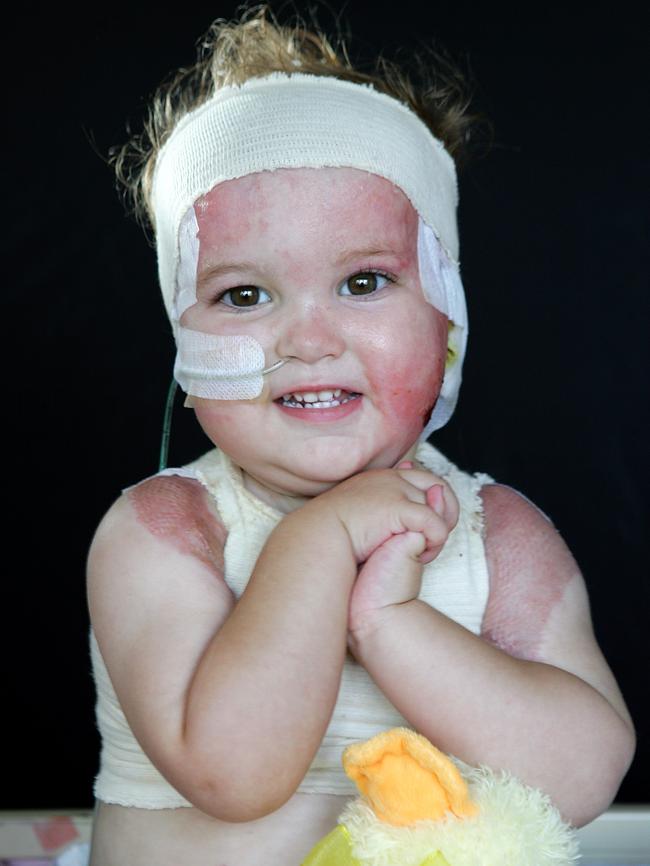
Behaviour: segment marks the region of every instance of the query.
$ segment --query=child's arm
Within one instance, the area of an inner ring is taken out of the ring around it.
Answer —
[[[630,763],[634,748],[634,730],[619,690],[593,636],[586,591],[577,565],[555,529],[533,506],[509,488],[493,485],[483,489],[486,523],[486,546],[491,588],[481,639],[411,595],[396,604],[366,606],[349,639],[356,656],[407,720],[439,747],[471,763],[507,769],[527,783],[547,791],[567,820],[580,826],[609,806]],[[413,586],[414,562],[408,559],[402,562],[405,585]],[[398,585],[402,579],[393,570],[391,577]]]
[[[348,601],[359,563],[393,531],[416,530],[441,545],[444,541],[420,490],[391,470],[361,475],[286,516],[268,539],[242,597],[236,604],[223,578],[223,547],[226,533],[204,490],[193,480],[166,477],[152,479],[131,490],[110,509],[93,540],[88,563],[89,604],[96,637],[119,700],[134,733],[150,759],[177,790],[205,813],[227,821],[251,820],[276,809],[294,793],[319,746],[335,703],[346,649]]]

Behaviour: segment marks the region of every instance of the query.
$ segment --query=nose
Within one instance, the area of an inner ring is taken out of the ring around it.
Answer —
[[[311,304],[285,313],[277,343],[277,352],[279,357],[290,357],[308,363],[314,363],[326,357],[337,358],[342,354],[345,348],[345,342],[340,329],[340,323],[333,312],[315,304]]]

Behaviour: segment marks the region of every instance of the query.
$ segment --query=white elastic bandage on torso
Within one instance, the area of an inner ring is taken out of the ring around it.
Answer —
[[[458,271],[457,188],[454,161],[415,113],[395,99],[366,86],[329,77],[276,73],[223,89],[180,121],[159,154],[153,178],[152,199],[155,216],[159,277],[165,305],[178,341],[181,313],[195,301],[196,255],[185,256],[186,249],[199,246],[189,220],[184,220],[196,200],[222,182],[255,173],[280,168],[352,167],[386,178],[402,190],[420,216],[418,251],[422,286],[428,300],[455,322],[450,336],[454,357],[447,369],[441,395],[425,431],[426,435],[444,424],[453,412],[460,384],[467,329],[464,295]]]

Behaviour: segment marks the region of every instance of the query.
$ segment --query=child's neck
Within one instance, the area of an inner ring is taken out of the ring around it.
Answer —
[[[268,505],[284,514],[288,514],[305,504],[311,497],[298,494],[293,494],[271,488],[242,469],[242,481],[245,488],[256,497]],[[415,443],[409,450],[395,465],[396,468],[402,461],[411,461],[413,466],[420,467],[415,458],[418,443]]]
[[[295,495],[275,490],[268,487],[242,469],[242,481],[245,488],[256,497],[268,505],[286,515],[306,503],[310,497]]]

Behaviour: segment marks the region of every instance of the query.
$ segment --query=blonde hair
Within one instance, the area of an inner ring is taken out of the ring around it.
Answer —
[[[142,132],[120,147],[112,148],[109,157],[124,197],[143,226],[154,225],[151,197],[151,183],[158,153],[180,119],[209,99],[218,89],[277,72],[330,76],[361,84],[367,84],[409,106],[424,122],[436,138],[440,139],[458,164],[464,160],[471,128],[477,125],[478,117],[468,113],[470,98],[465,76],[443,52],[430,48],[409,58],[416,74],[409,74],[404,67],[379,56],[371,72],[363,72],[351,63],[345,43],[339,32],[335,46],[316,24],[309,30],[298,15],[289,24],[280,24],[266,4],[248,9],[236,20],[217,19],[199,42],[196,62],[190,67],[180,69],[154,93]]]

